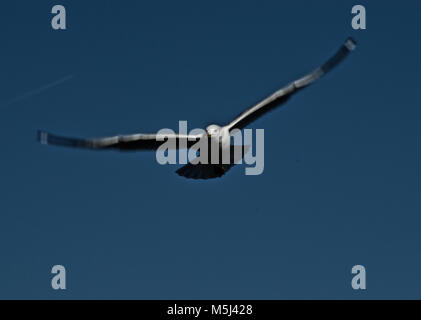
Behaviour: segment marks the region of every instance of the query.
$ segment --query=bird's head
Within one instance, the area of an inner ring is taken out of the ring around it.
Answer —
[[[214,124],[207,126],[206,130],[208,137],[215,137],[219,136],[221,131],[221,127],[215,124]]]

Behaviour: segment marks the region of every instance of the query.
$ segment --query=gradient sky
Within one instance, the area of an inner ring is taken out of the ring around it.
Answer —
[[[0,86],[0,130],[1,140],[0,181],[0,298],[127,298],[131,299],[192,298],[282,299],[287,298],[421,298],[420,116],[419,91],[421,45],[419,39],[421,3],[414,1],[262,1],[6,1],[0,3]],[[360,46],[344,63],[313,86],[293,98],[286,106],[256,121],[250,128],[265,128],[265,170],[261,176],[244,176],[244,167],[236,167],[220,180],[191,181],[174,174],[178,166],[160,166],[152,153],[97,152],[44,146],[36,142],[36,129],[43,129],[59,134],[85,137],[156,131],[162,128],[178,129],[178,120],[188,120],[190,130],[216,122],[224,124],[250,105],[319,65],[337,49],[349,35],[356,38]],[[67,291],[55,291],[50,287],[51,266],[61,264],[67,268]],[[356,4],[367,5],[367,31],[356,31],[351,28],[351,7]],[[367,290],[359,293],[351,288],[351,268],[358,263],[367,268]],[[51,28],[51,7],[59,3],[67,8],[67,31],[56,31]]]

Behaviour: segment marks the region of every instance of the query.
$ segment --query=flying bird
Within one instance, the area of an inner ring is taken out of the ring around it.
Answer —
[[[335,67],[346,58],[348,54],[356,48],[356,43],[354,39],[348,38],[335,54],[321,66],[310,73],[290,83],[267,97],[243,112],[227,125],[223,126],[215,124],[207,126],[203,134],[192,135],[190,134],[175,134],[171,136],[166,135],[141,133],[128,135],[118,135],[110,137],[100,138],[85,139],[65,137],[51,134],[44,131],[38,131],[37,138],[43,144],[47,144],[70,147],[100,150],[109,150],[111,149],[123,151],[152,150],[157,150],[162,144],[171,139],[173,140],[175,148],[191,148],[202,139],[208,139],[210,146],[212,142],[217,144],[220,150],[228,150],[230,154],[230,161],[225,164],[220,161],[217,163],[201,163],[195,164],[191,162],[185,165],[176,171],[181,176],[194,179],[209,179],[223,176],[227,171],[237,163],[239,159],[233,156],[238,148],[241,148],[241,158],[248,150],[248,146],[233,146],[230,141],[230,137],[236,130],[241,130],[260,117],[272,110],[282,105],[298,92],[312,84]]]

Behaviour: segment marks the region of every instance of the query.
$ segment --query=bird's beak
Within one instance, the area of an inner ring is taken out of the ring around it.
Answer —
[[[211,135],[208,131],[207,134],[208,138],[211,138]]]

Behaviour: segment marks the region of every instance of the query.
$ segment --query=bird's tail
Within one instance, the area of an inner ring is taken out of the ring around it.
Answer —
[[[250,146],[230,146],[230,163],[226,164],[221,163],[219,164],[213,164],[209,163],[205,164],[200,163],[196,164],[189,163],[178,169],[176,172],[179,175],[191,179],[207,179],[220,178],[235,165],[240,161],[249,150]],[[239,158],[238,155],[242,155]]]

